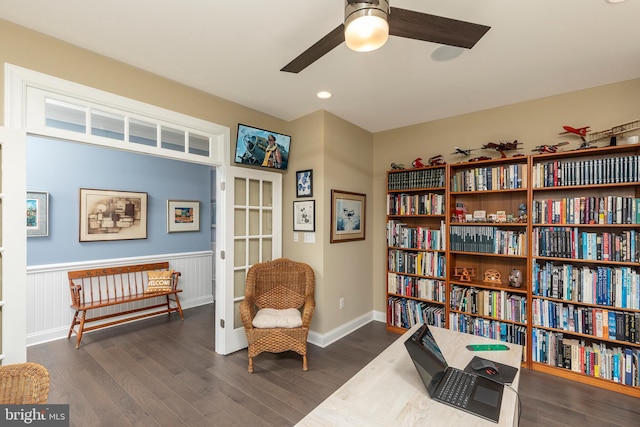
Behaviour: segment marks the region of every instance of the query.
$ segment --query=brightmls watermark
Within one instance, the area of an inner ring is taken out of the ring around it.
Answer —
[[[42,404],[40,405],[0,405],[0,427],[9,426],[25,426],[48,427],[69,427],[69,404]]]

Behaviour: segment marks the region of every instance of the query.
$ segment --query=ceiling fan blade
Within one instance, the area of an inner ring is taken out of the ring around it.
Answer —
[[[281,71],[293,73],[298,73],[316,61],[330,51],[345,41],[344,30],[344,24],[341,24],[301,54],[280,70]]]
[[[490,28],[489,26],[482,25],[413,11],[391,7],[388,17],[389,29],[390,35],[432,42],[447,45],[470,49],[477,43]]]

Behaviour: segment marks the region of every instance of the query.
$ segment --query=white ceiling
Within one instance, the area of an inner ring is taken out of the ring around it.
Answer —
[[[379,51],[358,53],[349,50],[344,43],[298,74],[283,73],[280,69],[343,21],[344,2],[340,0],[128,0],[89,1],[84,0],[1,0],[0,17],[140,68],[288,121],[318,110],[324,109],[369,131],[376,132],[528,100],[640,77],[640,0],[632,0],[614,5],[598,0],[391,0],[391,6],[487,25],[491,28],[475,47],[454,60],[440,63],[429,58],[437,44],[393,37]],[[321,90],[329,90],[334,96],[328,100],[317,99],[314,94]]]

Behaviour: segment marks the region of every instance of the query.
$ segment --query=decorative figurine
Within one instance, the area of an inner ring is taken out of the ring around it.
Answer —
[[[415,168],[424,168],[427,166],[421,162],[422,158],[417,158],[412,162],[412,166]]]
[[[476,277],[476,268],[474,267],[455,267],[454,270],[454,274],[453,274],[457,279],[458,280],[462,282],[470,282],[471,280],[472,279]]]
[[[522,285],[522,273],[519,269],[515,268],[513,268],[509,276],[509,285],[512,287],[516,288],[520,288]]]
[[[430,157],[428,161],[428,162],[430,166],[434,166],[445,165],[446,163],[444,160],[442,155],[435,155],[437,156]]]
[[[520,217],[524,217],[527,213],[527,207],[526,203],[521,203],[518,207],[518,216]]]
[[[403,170],[405,169],[405,165],[400,163],[396,163],[392,162],[391,164],[391,168],[394,170]]]
[[[502,284],[501,275],[501,274],[498,270],[494,269],[487,269],[484,274],[484,278],[483,282],[486,283],[498,284]]]

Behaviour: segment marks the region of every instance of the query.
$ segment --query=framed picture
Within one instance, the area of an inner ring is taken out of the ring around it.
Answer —
[[[200,224],[199,201],[167,200],[167,233],[177,232],[200,231]]]
[[[313,193],[312,182],[312,170],[305,170],[301,171],[296,171],[296,197],[300,198],[305,197],[312,197]]]
[[[360,240],[365,240],[365,222],[366,194],[363,194],[331,189],[331,228],[330,243],[336,243]]]
[[[26,215],[27,237],[37,237],[48,236],[48,193],[44,192],[28,191],[26,202],[27,204]]]
[[[242,124],[239,124],[237,133],[236,150],[234,159],[235,163],[252,166],[277,170],[286,170],[288,166],[291,138],[290,136],[263,129],[253,127]]]
[[[296,231],[309,231],[307,232],[315,231],[315,200],[311,200],[307,201],[293,201],[294,213],[293,217],[294,219],[294,223],[293,230]]]
[[[143,239],[147,239],[147,192],[132,192],[109,190],[86,189],[80,188],[80,242]]]

